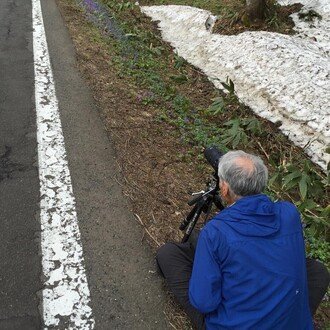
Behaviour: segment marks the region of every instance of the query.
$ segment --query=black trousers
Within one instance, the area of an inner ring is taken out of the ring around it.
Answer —
[[[191,305],[189,299],[188,294],[189,282],[191,275],[195,251],[194,245],[189,242],[185,243],[167,243],[158,249],[156,258],[160,271],[165,278],[169,289],[174,295],[177,301],[185,311],[191,320],[194,326],[198,329],[205,329],[204,316]],[[307,258],[306,261],[309,296],[309,304],[312,315],[315,313],[326,292],[329,283],[330,277],[328,270],[324,265],[316,260]]]

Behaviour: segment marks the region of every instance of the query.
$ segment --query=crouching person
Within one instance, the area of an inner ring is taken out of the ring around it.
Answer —
[[[167,243],[158,250],[157,261],[171,291],[198,329],[313,329],[312,316],[325,293],[329,282],[329,272],[320,262],[308,259],[306,264],[305,249],[300,216],[295,206],[288,202],[273,202],[262,192],[267,184],[268,176],[267,169],[260,158],[241,151],[231,151],[221,157],[218,168],[220,193],[227,207],[206,224],[199,234],[196,251],[192,243]]]

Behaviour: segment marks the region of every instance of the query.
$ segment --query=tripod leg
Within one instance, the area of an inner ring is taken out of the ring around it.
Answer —
[[[181,230],[185,230],[191,221],[194,216],[194,214],[195,214],[198,207],[197,203],[189,213],[185,219],[181,222],[179,229]]]

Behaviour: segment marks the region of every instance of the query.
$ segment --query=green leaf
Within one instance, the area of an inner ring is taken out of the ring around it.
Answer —
[[[322,210],[322,216],[326,218],[330,219],[330,205],[326,205],[328,206],[326,207]]]
[[[299,204],[298,205],[299,210],[302,211],[306,210],[310,210],[314,209],[318,207],[318,204],[314,202],[314,201],[310,199],[307,199],[305,200]]]
[[[181,68],[186,64],[186,60],[179,56],[180,55],[174,54],[174,58],[175,62],[174,66],[176,69],[180,69]]]
[[[304,175],[299,182],[299,188],[300,194],[302,198],[302,200],[306,200],[305,199],[307,195],[307,191],[308,187],[306,178]]]
[[[309,228],[310,233],[312,236],[316,236],[317,232],[317,229],[315,224],[312,224]]]
[[[299,184],[300,178],[299,177],[292,180],[286,185],[282,188],[287,191],[288,191],[295,187]]]
[[[274,174],[269,180],[269,186],[271,186],[275,184],[275,182],[277,182],[280,177],[280,173],[278,172]]]
[[[230,120],[224,123],[223,125],[226,126],[232,126],[232,127],[236,126],[238,127],[240,123],[239,119],[233,119],[231,120]]]
[[[298,167],[296,167],[291,163],[287,163],[286,166],[287,172],[293,172],[299,169],[296,168]]]
[[[233,95],[235,91],[235,87],[233,81],[228,77],[227,76],[226,82],[221,82],[222,86],[228,91],[230,95]]]
[[[186,75],[182,74],[178,75],[174,75],[170,76],[171,79],[176,82],[180,84],[181,84],[188,81],[188,79]]]
[[[218,97],[211,100],[214,102],[209,106],[208,111],[212,113],[213,115],[217,115],[219,113],[223,112],[225,109],[225,105],[224,101],[222,97]]]
[[[241,134],[239,133],[235,135],[232,141],[232,145],[234,149],[235,149],[240,142],[241,140]]]
[[[304,172],[308,173],[311,169],[312,163],[309,161],[305,161],[304,164]]]
[[[245,129],[255,134],[257,134],[261,132],[261,126],[259,120],[255,118],[246,118],[241,121],[243,126],[247,128]]]
[[[232,140],[232,137],[227,137],[223,139],[222,142],[226,147]]]
[[[289,183],[293,180],[297,178],[301,177],[301,173],[300,171],[296,171],[294,172],[289,174],[284,177],[283,182],[283,186],[288,186]]]

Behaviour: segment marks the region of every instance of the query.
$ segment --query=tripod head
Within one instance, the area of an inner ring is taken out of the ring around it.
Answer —
[[[193,197],[188,203],[188,205],[193,206],[192,210],[190,212],[180,225],[179,229],[184,231],[184,236],[181,242],[186,242],[189,238],[201,214],[201,213],[205,213],[205,218],[204,222],[205,224],[211,211],[213,204],[220,210],[224,209],[219,194],[219,178],[217,173],[219,160],[223,155],[223,153],[215,147],[210,147],[204,150],[204,155],[208,162],[214,169],[213,177],[206,185],[206,189],[201,191],[197,193],[193,193]]]

